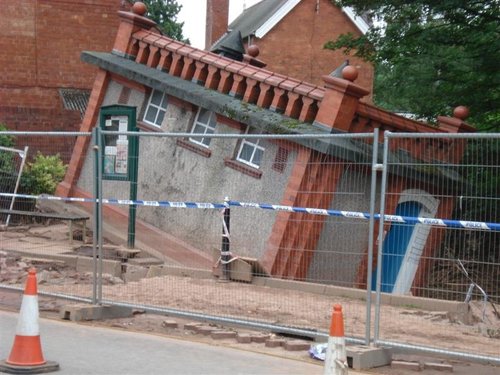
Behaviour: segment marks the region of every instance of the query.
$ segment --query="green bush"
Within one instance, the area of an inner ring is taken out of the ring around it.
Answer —
[[[49,194],[54,194],[58,183],[61,182],[65,174],[67,166],[65,166],[58,154],[50,156],[45,156],[38,152],[33,162],[28,162],[23,172],[21,180],[21,186],[23,193],[32,195]]]
[[[13,154],[10,152],[0,152],[0,172],[11,173],[14,168]],[[14,137],[7,135],[1,135],[1,131],[7,131],[8,129],[4,124],[0,123],[0,146],[10,148],[14,148]]]

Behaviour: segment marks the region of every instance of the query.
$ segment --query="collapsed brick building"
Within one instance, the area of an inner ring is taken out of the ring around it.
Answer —
[[[186,132],[194,134],[231,133],[241,134],[283,132],[296,134],[369,133],[376,129],[403,132],[455,133],[474,131],[462,117],[440,117],[438,127],[404,118],[362,101],[370,92],[356,83],[357,69],[351,66],[342,70],[342,76],[322,74],[322,86],[265,69],[256,49],[248,47],[237,59],[198,49],[161,35],[151,20],[145,17],[145,7],[134,5],[133,12],[119,12],[121,23],[111,52],[82,52],[82,60],[98,68],[88,107],[79,130],[86,132],[99,125],[100,108],[122,104],[137,110],[137,125],[140,132]],[[278,202],[286,206],[329,208],[346,205],[345,196],[336,193],[342,184],[349,186],[357,173],[362,191],[369,185],[369,176],[349,169],[352,160],[338,152],[352,146],[356,158],[370,158],[370,153],[362,146],[337,144],[333,147],[321,143],[304,147],[293,141],[284,142],[239,140],[211,141],[209,137],[198,140],[190,137],[173,141],[149,137],[141,141],[138,153],[139,173],[139,195],[151,200],[163,198],[167,192],[170,199],[180,201],[194,197],[207,201],[221,199],[220,194],[230,188],[232,196],[241,197],[244,191],[250,201]],[[300,213],[278,212],[275,218],[256,222],[250,217],[241,217],[240,227],[245,229],[245,237],[236,247],[239,254],[257,258],[268,273],[274,276],[303,280],[316,279],[332,282],[331,275],[342,275],[342,286],[362,286],[366,279],[367,239],[341,229],[324,218],[305,222]],[[436,177],[420,172],[416,175],[418,189],[407,179],[394,174],[388,179],[386,213],[393,214],[410,202],[423,216],[445,218],[450,217],[455,201],[452,195],[442,195]],[[174,215],[165,215],[161,208],[148,208],[137,213],[139,220],[175,237],[178,251],[189,253],[194,247],[201,252],[212,252],[205,244],[219,242],[219,218],[193,214],[182,219]],[[58,186],[57,195],[91,197],[93,166],[90,139],[81,137],[77,140],[65,180]],[[394,142],[392,157],[455,162],[463,154],[464,144],[460,139],[438,145],[417,140],[410,143]],[[433,253],[443,234],[439,229],[422,228],[411,246],[427,257]],[[402,293],[422,281],[428,262],[416,266]],[[350,259],[348,269],[343,263],[325,262],[332,252],[358,254]],[[115,199],[125,199],[128,191],[112,180],[104,183]],[[368,199],[356,199],[348,203],[353,211],[367,211]],[[114,220],[127,220],[127,210],[106,206],[107,213],[113,212]],[[285,156],[288,160],[285,168],[274,168],[274,161]],[[343,246],[354,235],[355,248]],[[438,169],[439,179],[454,179]],[[241,153],[243,147],[251,147],[254,153]],[[109,157],[117,154],[109,147]],[[334,248],[324,248],[326,244],[335,244]]]

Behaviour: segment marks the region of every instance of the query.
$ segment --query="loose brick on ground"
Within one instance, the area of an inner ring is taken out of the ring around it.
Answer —
[[[252,342],[252,338],[250,334],[246,333],[238,333],[236,337],[238,343],[250,343]]]
[[[254,334],[256,335],[251,335],[251,340],[252,342],[261,343],[265,343],[265,342],[269,337],[269,335],[261,334]]]
[[[204,325],[197,327],[195,332],[206,336],[210,335],[213,331],[217,330],[217,328],[212,326]]]
[[[193,331],[197,331],[197,328],[203,324],[200,323],[188,323],[183,325],[185,330]]]
[[[428,362],[424,362],[424,369],[430,369],[438,371],[449,372],[453,372],[453,366],[449,364],[443,363]]]
[[[421,371],[422,369],[420,363],[416,362],[404,361],[392,361],[391,364],[391,368],[396,369],[400,369],[417,371]]]
[[[237,335],[237,333],[233,331],[223,330],[216,330],[211,332],[211,338],[215,340],[226,339],[232,339],[236,337]]]
[[[285,350],[290,351],[296,351],[307,350],[311,347],[311,343],[306,341],[300,340],[291,340],[285,342],[284,345]]]
[[[172,320],[166,320],[161,323],[162,327],[167,328],[178,328],[178,323],[176,321]]]
[[[267,347],[274,348],[284,346],[285,342],[285,340],[283,339],[279,339],[274,338],[266,340],[265,345]]]

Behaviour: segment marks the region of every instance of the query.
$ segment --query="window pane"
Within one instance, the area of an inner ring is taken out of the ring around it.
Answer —
[[[157,114],[157,110],[155,107],[149,106],[146,113],[144,120],[148,122],[153,123],[154,123]]]
[[[202,138],[201,142],[207,146],[209,146],[211,139],[212,138]]]
[[[205,130],[206,128],[204,126],[200,125],[197,124],[193,129],[192,133],[199,134],[205,134]]]
[[[197,120],[199,122],[206,124],[208,124],[210,115],[211,112],[206,110],[207,109],[200,108],[199,114]]]
[[[161,105],[162,109],[166,109],[167,105],[168,98],[167,100],[167,95],[165,95],[164,94],[162,103]]]
[[[263,154],[263,150],[259,149],[256,149],[254,155],[252,162],[254,164],[260,166]]]
[[[217,123],[216,120],[216,116],[212,111],[211,114],[209,126],[212,128],[215,128]]]
[[[251,159],[253,151],[253,147],[247,143],[243,143],[243,144],[240,150],[239,158],[246,161],[251,161]]]
[[[156,105],[159,106],[161,102],[163,94],[162,92],[155,90],[154,89],[151,99],[151,103]]]
[[[158,116],[155,123],[159,126],[162,124],[165,113],[165,111],[161,110],[159,110]]]

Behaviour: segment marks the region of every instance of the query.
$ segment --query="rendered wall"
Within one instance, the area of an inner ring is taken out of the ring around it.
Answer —
[[[325,283],[350,287],[354,285],[359,269],[360,262],[365,255],[368,244],[368,221],[364,220],[335,217],[328,217],[324,225],[319,242],[309,269],[308,278],[316,280],[320,279]],[[364,212],[369,212],[371,175],[357,171],[353,171],[347,167],[334,196],[329,209],[336,210]]]
[[[280,203],[295,157],[295,152],[290,152],[285,170],[281,173],[271,169],[278,148],[276,144],[267,141],[261,143],[265,150],[262,162],[262,178],[256,179],[226,166],[223,159],[233,156],[237,146],[237,139],[212,139],[210,144],[211,156],[207,158],[175,144],[177,138],[141,137],[139,143],[138,199],[153,200],[212,202],[222,202],[226,196],[233,200],[248,202]],[[219,210],[139,207],[137,211],[137,217],[186,242],[193,246],[210,253],[221,245],[222,217]],[[275,216],[275,212],[254,209],[232,208],[231,219],[231,250],[236,255],[260,257],[271,231]],[[196,113],[169,102],[161,129],[164,132],[189,132]],[[129,199],[129,182],[103,181],[103,198],[118,198]],[[80,188],[92,193],[93,157],[88,151],[78,184]],[[122,87],[118,82],[111,81],[104,100],[103,106],[117,103]],[[142,118],[143,110],[141,106],[147,104],[142,93],[133,90],[127,105],[137,105],[138,121]],[[218,123],[216,129],[216,133],[231,134],[240,133],[237,129]]]

